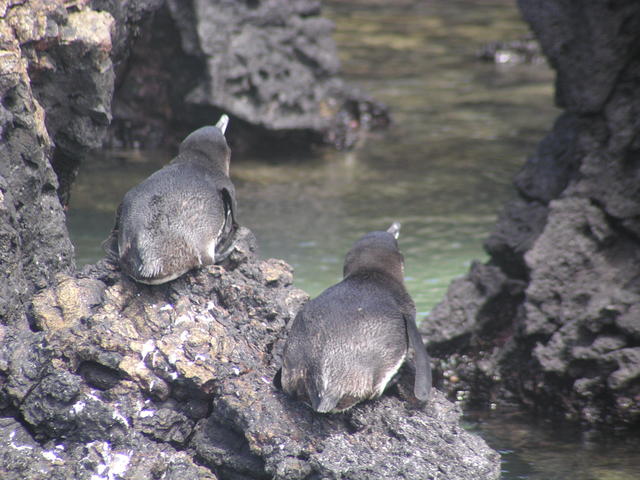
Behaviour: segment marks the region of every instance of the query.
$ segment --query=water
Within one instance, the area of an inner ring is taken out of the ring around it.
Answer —
[[[548,127],[555,113],[551,103],[551,72],[539,66],[501,68],[475,60],[476,51],[484,42],[504,38],[515,38],[527,33],[513,6],[502,2],[481,2],[481,7],[465,8],[461,2],[441,1],[408,6],[371,8],[334,4],[326,11],[337,23],[336,38],[339,44],[345,77],[392,107],[394,122],[392,128],[369,139],[365,144],[351,153],[322,150],[295,157],[261,158],[233,157],[231,174],[238,191],[240,221],[251,228],[259,240],[263,256],[284,258],[296,268],[296,284],[314,296],[340,278],[343,256],[357,237],[371,230],[386,229],[395,219],[403,224],[400,242],[406,261],[407,285],[422,318],[442,297],[451,279],[465,272],[470,260],[486,258],[481,245],[494,223],[500,206],[511,194],[511,178]],[[87,163],[80,172],[69,212],[69,225],[80,265],[94,261],[102,255],[99,245],[112,226],[115,209],[124,192],[171,159],[168,152],[107,152],[99,161]]]
[[[637,480],[640,476],[640,456],[638,450],[640,435],[609,434],[585,433],[571,425],[537,419],[524,413],[515,411],[489,412],[468,412],[465,427],[480,434],[490,445],[502,454],[502,480]]]
[[[232,156],[231,175],[238,191],[239,220],[256,234],[263,256],[283,258],[295,267],[295,284],[314,296],[340,279],[344,254],[359,236],[371,230],[386,229],[395,219],[403,224],[399,243],[405,256],[407,285],[422,318],[442,298],[451,279],[466,272],[471,259],[487,259],[481,244],[492,228],[502,204],[513,194],[511,179],[559,114],[553,106],[553,73],[544,65],[507,66],[481,63],[475,54],[485,42],[518,38],[528,33],[513,3],[502,0],[447,0],[380,2],[364,1],[330,2],[324,12],[336,22],[336,33],[345,77],[391,107],[395,124],[388,130],[372,135],[362,146],[348,153],[319,148],[308,154],[254,157]],[[484,417],[476,416],[469,424],[503,453],[504,480],[624,480],[638,477],[640,467],[633,451],[613,439],[585,441],[577,435],[570,437],[531,421],[495,413]],[[171,159],[168,152],[128,152],[101,153],[95,162],[84,164],[73,192],[68,221],[80,266],[102,257],[100,244],[112,227],[115,209],[126,191]],[[607,455],[594,455],[598,449],[606,449]],[[587,465],[577,470],[576,461]]]

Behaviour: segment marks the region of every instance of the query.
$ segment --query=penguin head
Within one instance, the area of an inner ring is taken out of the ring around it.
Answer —
[[[346,256],[343,271],[345,277],[355,273],[370,271],[374,271],[383,272],[390,275],[402,283],[404,274],[404,259],[398,248],[397,238],[399,237],[400,225],[398,222],[394,222],[386,231],[376,231],[368,233],[356,241]]]
[[[224,136],[229,120],[228,115],[222,115],[216,126],[206,126],[194,131],[186,137],[180,145],[179,150],[180,157],[182,157],[188,162],[194,154],[198,156],[204,155],[210,161],[228,176],[231,151]]]

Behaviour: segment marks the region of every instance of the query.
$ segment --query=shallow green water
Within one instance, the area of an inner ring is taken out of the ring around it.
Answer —
[[[444,0],[381,2],[331,2],[324,12],[337,22],[336,33],[345,77],[391,107],[395,124],[388,130],[373,135],[357,149],[348,153],[322,149],[302,156],[252,158],[233,156],[231,174],[238,191],[239,220],[256,234],[264,257],[281,257],[296,267],[295,283],[314,296],[340,278],[344,255],[354,240],[369,230],[384,229],[395,219],[403,224],[399,242],[406,261],[407,285],[422,317],[442,298],[450,280],[466,272],[470,260],[486,258],[482,246],[503,203],[512,195],[511,179],[550,126],[557,113],[553,106],[552,72],[544,66],[502,66],[478,62],[475,54],[485,42],[518,38],[528,32],[512,2],[501,0]],[[640,477],[640,463],[624,440],[586,440],[575,433],[572,438],[528,420],[515,421],[498,414],[476,419],[469,424],[503,453],[503,479],[624,480]],[[68,219],[80,266],[102,257],[100,245],[112,226],[115,209],[124,193],[170,159],[168,152],[106,152],[95,162],[84,165],[74,189]],[[595,455],[598,448],[610,454]]]
[[[551,103],[551,73],[544,67],[498,67],[475,60],[475,53],[485,41],[517,37],[527,32],[512,5],[504,2],[481,2],[481,6],[443,0],[416,7],[357,7],[333,3],[327,12],[337,23],[336,37],[341,53],[345,77],[391,107],[395,124],[387,131],[374,135],[352,152],[320,151],[298,157],[281,158],[233,158],[231,175],[238,189],[240,221],[255,232],[264,256],[284,258],[296,268],[296,284],[314,296],[340,278],[343,256],[356,238],[370,230],[385,229],[394,219],[402,223],[400,242],[406,261],[407,284],[422,316],[441,298],[451,279],[465,271],[471,258],[483,259],[482,242],[491,228],[501,205],[511,193],[511,178],[548,127],[555,113]],[[109,233],[115,209],[124,192],[170,159],[167,152],[112,152],[80,171],[69,212],[69,224],[80,266],[103,255],[98,244]]]
[[[585,433],[570,425],[537,419],[521,412],[468,412],[465,428],[479,433],[490,445],[502,454],[502,480],[636,480],[640,478],[640,456],[637,449],[640,444],[640,435]]]

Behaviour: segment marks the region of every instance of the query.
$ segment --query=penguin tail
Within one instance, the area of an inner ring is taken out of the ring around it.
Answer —
[[[341,398],[339,394],[333,394],[326,392],[316,396],[312,396],[311,400],[312,408],[316,411],[320,413],[328,413],[336,410],[336,408]]]
[[[282,368],[280,368],[276,373],[272,381],[273,384],[275,388],[279,390],[283,390],[282,379]]]
[[[101,244],[102,248],[105,252],[108,259],[117,264],[119,257],[119,247],[118,242],[119,226],[119,222],[121,214],[122,208],[122,202],[118,207],[116,211],[116,217],[114,226],[111,231],[108,237]]]
[[[336,411],[336,408],[342,397],[342,396],[335,388],[323,381],[322,375],[314,374],[314,372],[307,372],[305,380],[305,388],[309,403],[315,412],[326,413]]]
[[[234,206],[234,201],[230,192],[226,189],[222,189],[222,197],[225,215],[223,227],[218,240],[215,262],[217,263],[221,263],[231,254],[235,244],[238,227],[238,225],[235,219]]]

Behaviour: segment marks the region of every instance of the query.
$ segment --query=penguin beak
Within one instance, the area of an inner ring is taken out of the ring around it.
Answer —
[[[393,235],[396,240],[400,237],[399,236],[401,225],[399,222],[393,222],[391,226],[387,229],[387,232]]]
[[[222,133],[224,135],[229,122],[229,117],[225,114],[223,114],[215,125]]]

